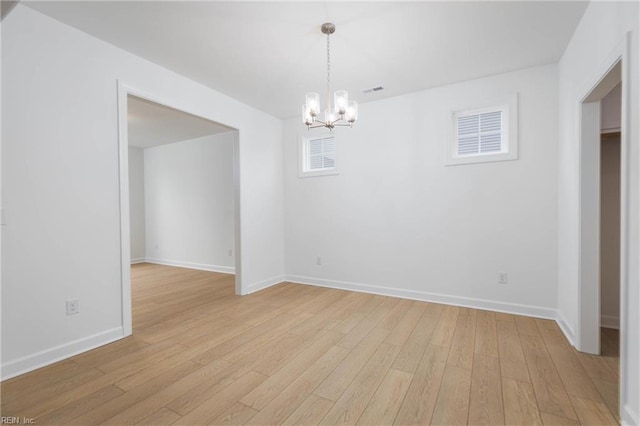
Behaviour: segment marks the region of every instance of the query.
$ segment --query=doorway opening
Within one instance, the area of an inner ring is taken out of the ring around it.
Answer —
[[[120,189],[123,325],[125,337],[133,333],[132,266],[139,272],[145,270],[161,271],[163,275],[171,275],[173,267],[187,268],[201,281],[214,277],[211,281],[220,280],[232,285],[229,291],[237,294],[240,283],[240,243],[238,149],[239,137],[238,130],[155,100],[146,95],[119,84]]]
[[[621,87],[619,83],[601,102],[600,173],[600,310],[600,322],[601,328],[620,330],[620,234],[621,200],[620,187],[621,179],[620,104]]]

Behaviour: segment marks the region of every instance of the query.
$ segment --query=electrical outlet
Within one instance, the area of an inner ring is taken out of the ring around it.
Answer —
[[[506,272],[498,272],[498,283],[503,284],[507,284],[508,282],[508,276]]]
[[[68,300],[66,301],[66,305],[67,315],[71,315],[79,313],[79,302],[76,298],[72,300]]]
[[[322,259],[321,257],[317,257],[316,260],[316,264],[317,266],[321,266],[322,264]]]

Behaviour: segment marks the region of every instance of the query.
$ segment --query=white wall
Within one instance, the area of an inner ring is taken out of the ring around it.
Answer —
[[[129,147],[128,153],[129,165],[129,187],[130,209],[130,228],[131,262],[134,263],[144,261],[146,256],[145,225],[145,195],[144,162],[144,153],[143,149],[135,147]]]
[[[240,257],[242,291],[251,291],[282,280],[284,270],[282,208],[282,125],[281,121],[163,68],[94,38],[19,4],[2,22],[2,103],[12,108],[2,108],[2,186],[3,204],[8,220],[2,233],[2,376],[8,377],[121,337],[123,333],[121,281],[121,263],[120,235],[118,145],[116,79],[120,80],[170,106],[239,129]],[[80,313],[72,316],[65,315],[65,299],[80,299]]]
[[[640,303],[638,265],[640,261],[638,230],[640,215],[638,204],[640,185],[638,181],[640,148],[638,143],[639,133],[638,54],[640,47],[638,43],[638,4],[634,2],[591,2],[559,64],[559,199],[558,279],[559,287],[558,306],[559,314],[570,334],[577,331],[579,290],[579,224],[578,215],[580,203],[579,196],[579,166],[580,162],[578,105],[596,79],[605,61],[624,38],[627,31],[632,31],[628,88],[632,94],[627,129],[631,144],[628,154],[628,163],[630,178],[628,190],[628,224],[629,252],[627,276],[629,282],[621,284],[628,289],[626,303],[627,318],[620,319],[626,325],[627,344],[621,346],[622,356],[626,361],[626,370],[621,373],[625,385],[620,398],[624,408],[621,414],[628,424],[637,424],[640,420],[638,416],[640,412],[640,352],[638,346],[640,339],[640,320],[638,307]]]
[[[341,173],[336,176],[297,178],[298,140],[308,132],[297,118],[285,122],[285,253],[287,278],[294,281],[349,288],[493,309],[554,317],[556,303],[557,253],[557,66],[547,65],[360,105],[360,120],[353,129],[336,129]],[[515,161],[449,166],[444,166],[446,142],[452,130],[450,117],[453,110],[483,106],[489,101],[502,99],[519,92],[520,158]],[[509,283],[505,285],[497,282],[497,271],[508,272]],[[322,257],[322,266],[315,265],[317,256]]]
[[[234,272],[234,260],[233,255],[234,239],[233,147],[235,135],[233,131],[180,142],[144,149],[144,173],[146,201],[146,257],[147,261],[230,273]]]

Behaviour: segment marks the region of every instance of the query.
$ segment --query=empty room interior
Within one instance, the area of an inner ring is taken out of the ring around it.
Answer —
[[[0,424],[79,425],[169,424],[556,425],[640,425],[640,5],[637,1],[183,2],[1,0],[1,252]]]

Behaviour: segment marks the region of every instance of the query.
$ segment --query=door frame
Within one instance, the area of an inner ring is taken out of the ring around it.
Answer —
[[[234,136],[233,147],[233,174],[234,196],[234,249],[235,271],[235,293],[239,295],[243,293],[241,286],[242,279],[241,249],[240,192],[240,184],[239,129],[224,123],[213,120],[200,114],[185,110],[185,108],[177,106],[171,101],[151,93],[145,92],[117,79],[117,100],[119,167],[119,197],[120,219],[121,267],[122,311],[123,338],[132,334],[131,266],[130,251],[130,219],[128,153],[129,144],[128,139],[128,107],[127,100],[130,95],[217,123],[233,129]]]
[[[578,319],[575,340],[576,348],[583,352],[600,354],[600,287],[599,266],[600,252],[599,237],[600,227],[599,223],[600,213],[599,203],[600,189],[599,181],[600,135],[600,101],[617,82],[622,81],[620,155],[621,166],[620,175],[620,352],[620,390],[619,413],[623,414],[624,390],[626,386],[626,357],[628,342],[626,331],[627,313],[627,297],[629,285],[629,228],[628,224],[630,175],[629,170],[630,137],[629,130],[629,104],[631,97],[629,81],[630,75],[630,57],[629,53],[631,32],[627,32],[624,38],[612,51],[583,91],[577,106],[579,145],[580,158],[579,165],[579,191],[578,224],[579,246]],[[615,84],[607,79],[616,66],[620,66],[620,78]],[[593,176],[594,160],[597,160],[597,173]],[[597,127],[590,121],[597,117]]]

